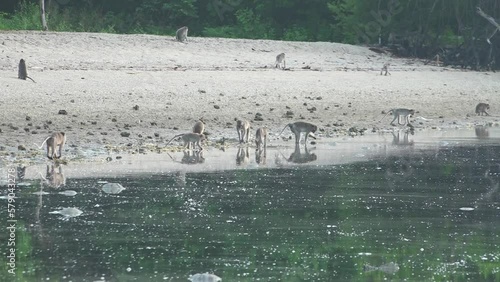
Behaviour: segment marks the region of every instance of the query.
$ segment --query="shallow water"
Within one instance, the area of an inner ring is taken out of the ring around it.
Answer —
[[[317,281],[396,280],[427,281],[500,280],[500,139],[493,134],[481,139],[472,133],[471,137],[458,134],[420,139],[419,135],[396,138],[390,135],[369,139],[347,139],[333,143],[322,144],[296,155],[293,146],[269,148],[265,164],[255,159],[255,149],[249,149],[249,159],[242,160],[236,147],[226,151],[208,150],[199,164],[182,164],[184,153],[174,153],[170,156],[149,154],[142,160],[157,159],[151,163],[146,161],[142,167],[151,167],[149,174],[133,165],[134,161],[126,159],[114,170],[105,166],[86,167],[95,177],[82,172],[82,166],[64,165],[65,183],[51,187],[34,177],[18,189],[16,237],[17,243],[16,278],[20,280],[81,281],[187,281],[190,275],[208,273],[214,274],[226,281]],[[7,204],[1,204],[0,213],[6,215]],[[3,231],[0,238],[6,242],[9,233]],[[1,250],[7,252],[5,243]]]

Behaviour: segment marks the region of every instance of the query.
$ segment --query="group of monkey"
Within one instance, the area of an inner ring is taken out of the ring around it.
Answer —
[[[167,144],[168,145],[176,138],[180,137],[184,143],[184,147],[189,149],[197,145],[200,150],[204,150],[200,143],[206,139],[204,134],[205,125],[202,119],[194,123],[193,132],[175,135]],[[45,143],[47,145],[46,154],[49,159],[60,158],[62,154],[62,149],[66,142],[66,134],[63,132],[56,132],[45,139],[39,147],[42,148]],[[317,130],[317,126],[306,122],[297,122],[288,124],[282,131],[283,132],[288,125],[295,135],[297,145],[299,142],[301,131],[306,133],[305,139],[306,143],[309,135],[314,138],[317,138],[312,134]],[[238,120],[236,128],[238,133],[238,138],[240,143],[248,143],[250,126],[249,122],[245,120]],[[257,149],[267,146],[267,136],[268,134],[267,127],[259,127],[256,132],[255,139]],[[19,65],[18,78],[25,80],[28,78],[35,82],[32,78],[27,75],[27,70],[25,61],[21,58]],[[188,26],[183,26],[176,31],[175,39],[180,42],[187,41]],[[276,60],[275,67],[284,69],[286,68],[285,57],[285,53],[281,53],[277,55]],[[59,154],[56,153],[56,148],[58,148]]]
[[[206,139],[204,134],[205,124],[201,118],[193,127],[193,132],[179,134],[173,137],[167,144],[167,145],[180,136],[184,143],[184,147],[188,149],[198,146],[199,150],[204,150],[200,143]],[[296,122],[287,124],[280,133],[280,136],[288,126],[295,136],[296,144],[299,144],[300,135],[303,131],[305,134],[305,139],[306,145],[308,136],[310,136],[315,139],[314,133],[316,132],[317,126],[307,122]],[[250,122],[246,120],[237,120],[236,124],[236,128],[238,135],[238,139],[239,143],[248,143],[250,132]],[[256,130],[255,137],[256,149],[266,148],[267,144],[268,129],[265,127],[260,127]]]
[[[189,149],[197,145],[200,150],[204,150],[200,143],[206,140],[204,133],[205,125],[201,118],[193,127],[192,132],[188,133],[179,134],[173,137],[166,145],[176,138],[180,137],[184,143],[184,147]],[[46,142],[47,150],[47,155],[48,159],[61,158],[63,147],[66,142],[66,134],[63,132],[57,132],[46,138],[40,146],[40,150]],[[280,136],[288,126],[295,136],[296,146],[299,142],[301,133],[305,133],[305,143],[307,144],[308,135],[315,139],[314,133],[317,131],[317,126],[307,122],[297,121],[299,122],[288,123],[279,134]],[[415,114],[415,110],[402,108],[390,109],[385,116],[380,121],[390,114],[394,116],[391,125],[397,120],[399,125],[408,125],[412,127],[410,123],[409,118]],[[246,120],[237,120],[236,127],[238,135],[238,141],[241,143],[248,143],[250,127],[250,122]],[[268,131],[267,127],[259,127],[256,131],[255,136],[256,150],[267,147],[267,141]],[[35,82],[32,78],[28,76],[25,60],[21,58],[19,65],[18,78],[25,80],[28,78]],[[188,26],[180,27],[176,32],[176,40],[182,42],[187,41]],[[490,115],[485,111],[490,109],[489,104],[483,103],[478,103],[475,111],[477,115]],[[285,53],[281,53],[276,56],[275,68],[285,69]],[[385,71],[386,76],[388,73],[389,62],[383,65],[381,73]],[[55,154],[57,146],[60,154]]]
[[[201,150],[204,150],[200,143],[206,140],[205,133],[205,123],[201,118],[193,127],[192,132],[175,135],[167,144],[168,145],[176,138],[181,137],[185,148],[190,149],[196,146]],[[66,142],[66,134],[63,132],[56,132],[44,140],[40,146],[40,150],[46,143],[47,156],[49,159],[60,158],[62,154],[62,149]],[[306,122],[299,121],[287,124],[280,133],[279,137],[288,126],[295,136],[295,142],[298,147],[301,133],[305,133],[305,144],[307,144],[308,135],[315,139],[314,133],[318,130],[316,125]],[[415,111],[412,109],[399,108],[390,110],[381,120],[391,113],[394,117],[390,124],[394,126],[394,121],[398,120],[398,125],[406,125],[413,127],[409,122],[409,117],[414,115]],[[250,122],[246,120],[237,120],[236,127],[239,143],[248,143],[250,132]],[[266,148],[267,144],[268,130],[266,126],[257,128],[255,136],[256,149]],[[489,104],[483,103],[479,103],[476,107],[476,115],[490,115],[485,111],[489,109]],[[57,146],[60,154],[55,154]]]
[[[187,37],[188,31],[189,30],[187,26],[183,26],[176,31],[175,39],[180,42],[184,42],[187,41]],[[278,68],[286,69],[285,57],[285,53],[281,53],[276,56],[276,61],[275,65],[277,69]],[[283,65],[281,68],[281,64],[283,64]]]
[[[194,124],[192,132],[175,135],[166,145],[170,144],[176,138],[181,137],[185,148],[190,149],[196,146],[201,150],[204,150],[200,143],[206,140],[204,133],[205,129],[205,124],[202,119]],[[46,153],[48,159],[61,158],[63,148],[66,142],[66,134],[63,132],[55,132],[44,140],[39,147],[41,149],[45,143],[46,145]],[[305,143],[307,144],[308,135],[315,139],[314,133],[317,131],[317,126],[307,122],[298,121],[296,122],[287,124],[280,133],[280,136],[288,126],[295,136],[296,145],[298,145],[300,140],[300,134],[305,132]],[[240,143],[248,143],[250,128],[250,122],[246,120],[237,120],[236,128],[238,135],[238,139]],[[267,145],[267,140],[268,132],[267,127],[259,127],[256,131],[255,137],[256,149],[258,150],[265,149]],[[56,153],[56,149],[58,149],[58,154]]]

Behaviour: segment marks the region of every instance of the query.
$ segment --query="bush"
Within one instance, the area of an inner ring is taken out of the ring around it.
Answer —
[[[23,1],[20,5],[18,10],[14,14],[10,16],[4,13],[0,14],[0,29],[13,30],[40,30],[41,28],[40,11],[38,5],[33,3],[30,3]]]
[[[285,31],[282,39],[286,41],[307,41],[312,39],[308,37],[308,32],[305,28],[301,27],[294,26]]]

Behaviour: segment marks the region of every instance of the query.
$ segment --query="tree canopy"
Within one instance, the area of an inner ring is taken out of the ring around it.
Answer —
[[[303,41],[327,41],[349,43],[392,45],[401,45],[405,51],[400,55],[427,57],[435,55],[440,49],[465,45],[484,46],[496,27],[475,12],[477,4],[494,19],[500,16],[500,1],[495,0],[309,0],[152,0],[13,0],[0,3],[0,29],[42,29],[39,14],[40,1],[45,1],[49,30],[130,33],[173,34],[180,26],[188,26],[190,35],[200,36]],[[498,45],[500,33],[492,38],[492,48]]]

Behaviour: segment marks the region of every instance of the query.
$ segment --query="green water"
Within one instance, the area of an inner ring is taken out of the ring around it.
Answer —
[[[17,197],[16,264],[15,276],[8,274],[5,262],[2,281],[188,281],[189,275],[208,272],[221,277],[223,281],[368,281],[397,280],[420,281],[500,281],[500,145],[457,146],[406,153],[399,156],[379,156],[369,161],[340,165],[306,165],[281,168],[240,169],[206,173],[179,173],[92,179],[67,179],[65,187],[45,190],[51,194],[39,196],[32,193],[40,190],[40,184],[19,188]],[[101,181],[121,183],[126,189],[117,194],[104,193]],[[84,213],[74,218],[51,213],[64,207],[76,207]],[[3,227],[0,237],[3,253],[7,253],[7,232]],[[57,192],[74,189],[78,195],[68,197]],[[6,219],[6,200],[1,200],[0,214]]]

